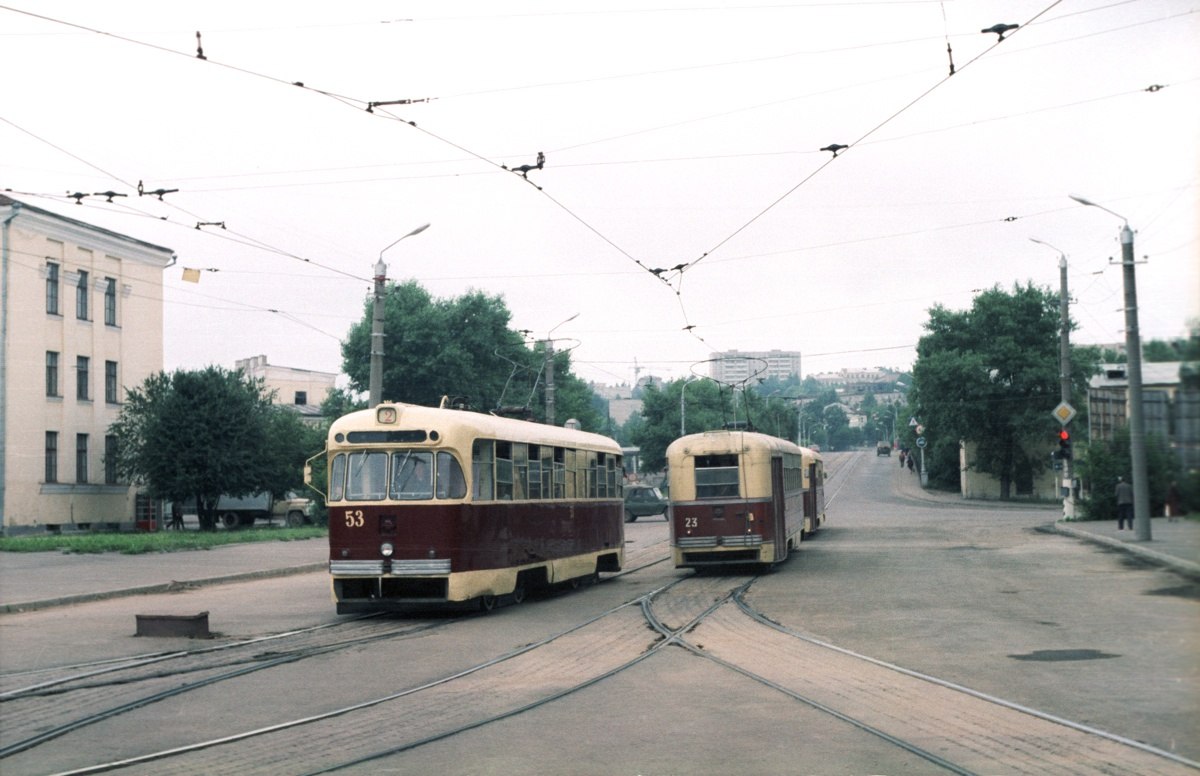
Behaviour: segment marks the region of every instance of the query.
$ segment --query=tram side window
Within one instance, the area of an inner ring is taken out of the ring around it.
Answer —
[[[420,500],[433,498],[433,478],[432,453],[412,450],[392,453],[392,478],[388,497],[397,500]]]
[[[496,468],[496,499],[501,500],[513,500],[513,475],[512,446],[509,442],[496,441],[495,446]]]
[[[476,440],[473,445],[472,464],[473,497],[478,500],[490,500],[494,498],[494,457],[493,442],[489,440]]]
[[[523,500],[529,497],[527,487],[529,462],[528,447],[527,443],[512,443],[513,459],[513,500]]]
[[[553,498],[560,499],[564,498],[566,494],[566,449],[559,447],[553,448]]]
[[[620,456],[608,456],[608,497],[614,498],[620,495],[620,486],[624,472],[622,462]]]
[[[586,461],[587,498],[596,498],[598,491],[597,460],[598,454],[593,451],[586,452]]]
[[[528,498],[533,499],[539,499],[543,498],[542,486],[540,449],[538,445],[529,445],[528,474]]]
[[[440,499],[459,499],[466,496],[466,484],[462,469],[456,457],[451,453],[443,451],[437,453],[436,480],[436,497]]]
[[[552,486],[553,460],[554,448],[547,446],[540,447],[541,469],[542,497],[546,499],[550,499],[555,497]]]
[[[344,454],[338,454],[333,460],[330,465],[329,474],[329,501],[340,501],[344,499],[345,489],[346,457]]]
[[[695,479],[696,495],[697,499],[735,497],[739,496],[738,481],[738,456],[734,454],[697,456],[695,460]]]
[[[571,499],[577,498],[577,451],[573,449],[564,449],[564,466],[563,470],[565,487],[564,492],[566,498]]]
[[[348,500],[357,500],[374,501],[383,499],[387,491],[387,464],[388,454],[384,452],[363,451],[365,452],[350,454],[348,458],[347,496]]]

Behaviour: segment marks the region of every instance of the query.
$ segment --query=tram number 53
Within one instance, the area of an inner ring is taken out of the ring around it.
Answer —
[[[345,514],[345,527],[352,528],[362,527],[364,524],[364,516],[362,510],[347,510]]]

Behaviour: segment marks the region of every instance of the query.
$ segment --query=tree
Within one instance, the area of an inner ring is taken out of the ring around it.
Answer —
[[[665,451],[670,443],[680,436],[681,418],[681,394],[686,433],[691,433],[722,428],[725,423],[733,419],[733,404],[730,391],[710,380],[681,379],[665,384],[661,389],[652,384],[645,386],[640,424],[632,430],[631,441],[641,448],[642,469],[649,472],[660,471],[666,466]]]
[[[195,497],[201,528],[215,529],[217,501],[222,494],[240,497],[267,490],[278,495],[300,484],[304,459],[320,446],[288,410],[272,404],[260,380],[248,380],[242,373],[211,366],[199,371],[160,372],[147,378],[141,386],[128,390],[120,414],[109,430],[117,439],[117,472],[122,479],[142,486],[151,498],[177,500]]]
[[[385,299],[383,381],[383,399],[437,407],[443,396],[465,396],[474,408],[493,409],[511,400],[504,389],[514,371],[529,373],[533,366],[521,335],[509,328],[511,315],[499,296],[490,296],[476,290],[450,300],[436,300],[415,281],[389,285]],[[366,303],[363,318],[352,326],[342,346],[343,368],[355,390],[364,392],[369,385],[372,303]]]
[[[1050,413],[1059,401],[1059,295],[1046,289],[1015,284],[1010,293],[997,286],[978,295],[968,311],[950,311],[939,304],[930,310],[927,333],[919,340],[910,401],[915,416],[928,428],[927,464],[931,482],[950,488],[958,488],[960,439],[977,443],[973,467],[1000,479],[1002,500],[1010,496],[1013,483],[1028,478],[1047,465],[1045,453],[1058,425]],[[1073,387],[1082,395],[1095,364],[1073,362]]]
[[[545,420],[545,341],[539,341],[533,349],[527,347],[524,335],[509,328],[511,315],[502,298],[474,290],[453,299],[435,299],[415,281],[389,285],[385,301],[383,380],[383,399],[437,407],[443,397],[464,398],[472,408],[483,411],[517,407],[527,409],[536,420]],[[574,416],[586,431],[603,431],[606,419],[592,407],[592,390],[571,371],[570,352],[558,351],[554,353],[556,422],[557,426]],[[369,386],[372,302],[366,303],[363,318],[352,326],[342,346],[343,368],[354,391],[362,392]]]

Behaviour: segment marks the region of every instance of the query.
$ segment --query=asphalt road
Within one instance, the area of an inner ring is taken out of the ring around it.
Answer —
[[[905,495],[909,482],[891,459],[862,454],[829,481],[829,524],[778,570],[753,580],[745,600],[778,624],[814,640],[1186,758],[1200,761],[1200,615],[1197,585],[1166,570],[1044,529],[1057,516],[1053,511],[938,504]],[[665,646],[630,668],[546,705],[347,770],[351,773],[510,773],[644,774],[939,773],[914,755],[677,646]],[[433,681],[585,621],[673,582],[699,606],[750,577],[701,577],[660,564],[587,588],[451,623],[404,638],[371,643],[257,673],[114,717],[0,762],[4,774],[49,773],[219,737]],[[133,638],[134,613],[208,611],[218,637],[205,645],[319,625],[346,624],[333,613],[326,574],[318,572],[154,595],[117,599],[0,617],[4,688],[32,680],[37,669],[154,651],[196,648],[197,641]],[[498,678],[479,678],[473,689],[379,708],[335,734],[314,725],[300,741],[265,743],[260,751],[213,748],[207,758],[177,763],[174,772],[228,772],[303,773],[312,769],[303,740],[322,751],[386,746],[444,709],[470,710],[526,693],[556,671],[572,677],[621,652],[649,650],[657,638],[645,625],[602,628],[578,647]],[[630,557],[666,556],[666,522],[650,518],[626,526]],[[1077,745],[1066,727],[1039,740],[1043,752],[1073,742],[1056,764],[1061,773],[1093,772],[1075,762],[1092,744]],[[1011,753],[974,772],[1051,772],[1014,742]],[[832,655],[806,649],[803,664],[786,667],[801,679],[820,679],[838,669]],[[703,625],[685,635],[703,651],[735,650],[732,634]],[[942,713],[933,694],[901,703],[915,721]],[[763,657],[764,642],[728,654],[747,661]],[[166,773],[167,760],[131,772]],[[394,617],[381,624],[402,627],[418,619]]]

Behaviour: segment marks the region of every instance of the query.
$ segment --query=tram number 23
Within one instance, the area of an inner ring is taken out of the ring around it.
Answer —
[[[698,527],[698,517],[684,517],[684,528],[694,528]]]
[[[346,510],[344,520],[345,527],[352,528],[362,527],[364,524],[364,516],[362,510]]]

